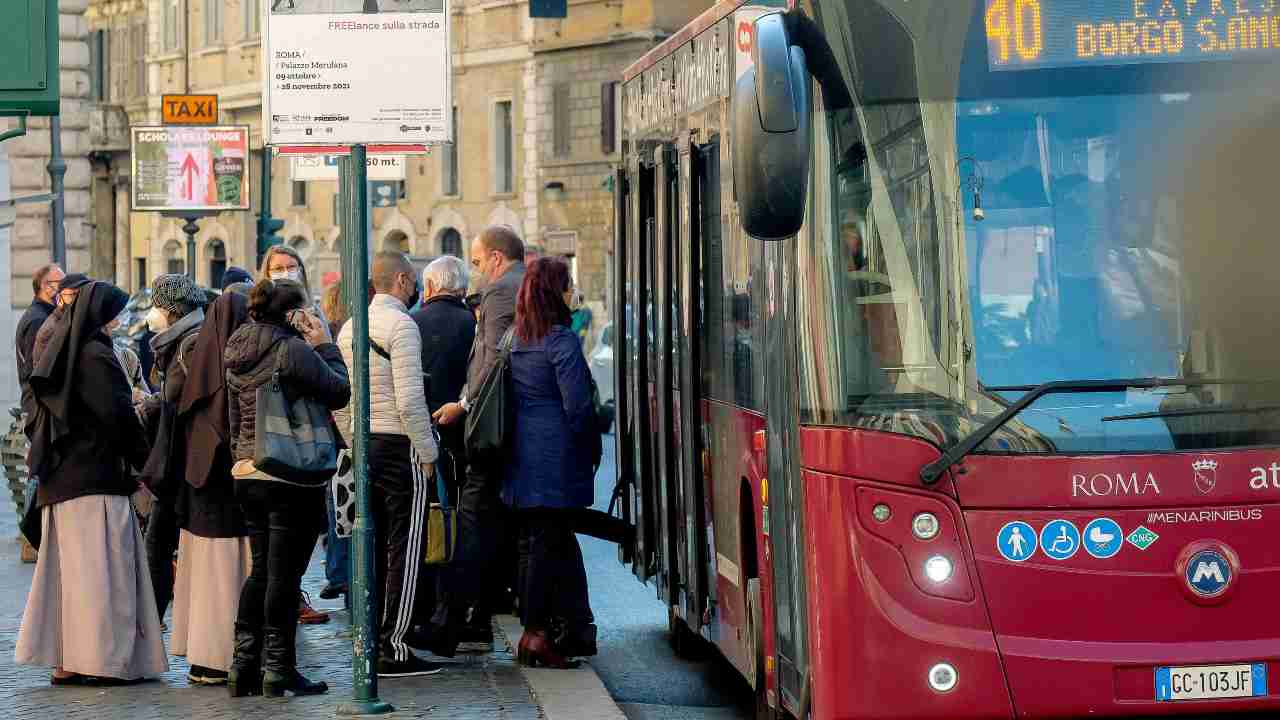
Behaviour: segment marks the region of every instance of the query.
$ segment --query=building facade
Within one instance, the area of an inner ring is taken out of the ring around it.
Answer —
[[[678,3],[655,0],[574,0],[568,21],[529,18],[528,0],[454,0],[450,2],[455,143],[406,160],[404,180],[376,185],[371,243],[375,249],[396,248],[420,259],[447,253],[466,257],[472,237],[490,223],[515,227],[535,252],[570,256],[579,282],[599,319],[604,317],[612,220],[611,163],[618,161],[616,88],[623,68],[712,3],[706,1]],[[133,290],[145,286],[159,273],[185,271],[186,243],[180,221],[129,210],[129,125],[159,124],[162,96],[167,93],[217,93],[221,123],[249,125],[256,154],[251,182],[254,210],[204,219],[197,237],[196,280],[213,284],[225,266],[252,267],[256,258],[256,218],[262,157],[261,102],[262,0],[89,0],[89,21],[97,82],[93,118],[93,264],[104,276],[109,268],[119,283]],[[281,236],[307,259],[310,277],[317,278],[340,269],[337,182],[292,180],[289,157],[272,158],[272,215],[286,221]]]

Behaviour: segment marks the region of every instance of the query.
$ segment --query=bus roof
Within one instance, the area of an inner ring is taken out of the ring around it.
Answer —
[[[630,80],[652,66],[661,59],[671,54],[678,48],[740,7],[751,0],[720,0],[670,37],[652,49],[624,70],[623,77],[624,82]]]

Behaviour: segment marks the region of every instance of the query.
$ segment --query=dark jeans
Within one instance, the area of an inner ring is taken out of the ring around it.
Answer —
[[[325,563],[326,580],[331,585],[349,585],[350,571],[350,538],[337,537],[336,526],[335,509],[331,490],[327,487],[325,491],[327,512],[327,527]]]
[[[153,505],[149,518],[145,544],[157,610],[162,621],[168,607],[173,598],[174,588],[174,556],[178,549],[180,528],[178,527],[176,513],[170,500],[157,499]]]
[[[521,621],[528,630],[546,630],[557,628],[570,634],[593,623],[594,619],[590,608],[584,562],[574,529],[576,509],[531,508],[514,511],[520,527],[518,577]]]
[[[313,495],[323,490],[297,487],[274,481],[256,480],[236,480],[236,496],[242,507],[250,541],[252,569],[242,588],[237,618],[238,625],[260,633],[265,629],[274,629],[292,639],[298,617],[301,580],[309,561],[318,533],[314,530],[316,522],[298,509],[311,507],[320,500]]]
[[[453,563],[441,585],[440,601],[433,619],[433,631],[447,637],[455,634],[470,617],[473,625],[487,626],[496,598],[514,583],[515,565],[515,549],[505,541],[515,536],[505,532],[509,512],[500,500],[499,491],[503,470],[502,464],[472,461],[468,464],[458,504],[458,544]]]

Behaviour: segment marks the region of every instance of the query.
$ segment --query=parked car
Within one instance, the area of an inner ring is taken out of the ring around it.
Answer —
[[[613,342],[613,324],[607,324],[602,328],[588,363],[590,372],[598,388],[600,402],[612,409],[615,404]]]

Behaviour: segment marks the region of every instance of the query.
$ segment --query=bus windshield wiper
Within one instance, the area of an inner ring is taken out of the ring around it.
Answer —
[[[937,460],[924,466],[920,471],[921,481],[926,485],[935,484],[946,470],[969,454],[991,437],[995,432],[1036,401],[1049,394],[1068,393],[1100,393],[1166,387],[1190,387],[1238,384],[1252,384],[1258,381],[1214,379],[1166,378],[1142,378],[1106,380],[1079,380],[1053,381],[1034,386],[985,387],[988,392],[1015,391],[1026,391],[1023,396],[1008,406],[999,414],[972,432],[948,450]]]
[[[1280,410],[1280,404],[1250,406],[1242,405],[1227,405],[1161,410],[1124,415],[1101,417],[1101,422],[1108,422],[1147,419],[1157,419],[1198,416],[1205,415],[1237,415],[1260,414]]]

